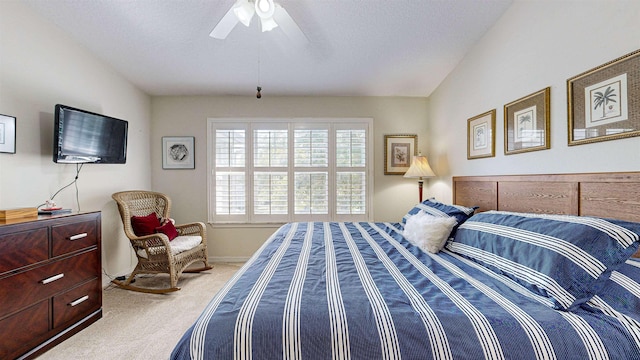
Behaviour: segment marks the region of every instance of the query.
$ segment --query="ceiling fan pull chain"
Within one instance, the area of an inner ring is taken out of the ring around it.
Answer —
[[[261,50],[262,38],[259,34],[258,45],[258,83],[256,97],[257,99],[261,99],[262,95],[261,93],[262,87],[260,86],[261,84]]]

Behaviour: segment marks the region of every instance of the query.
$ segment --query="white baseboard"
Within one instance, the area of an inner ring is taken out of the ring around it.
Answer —
[[[240,257],[214,256],[210,256],[207,260],[211,263],[217,263],[215,262],[224,263],[243,263],[249,260],[251,258],[249,257]]]

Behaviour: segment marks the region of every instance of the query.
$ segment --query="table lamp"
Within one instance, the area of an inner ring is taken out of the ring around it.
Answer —
[[[418,178],[419,190],[419,201],[422,202],[423,198],[423,178],[430,177],[434,177],[435,175],[428,162],[426,156],[422,156],[419,151],[418,155],[413,157],[411,165],[407,171],[404,175],[405,178]]]

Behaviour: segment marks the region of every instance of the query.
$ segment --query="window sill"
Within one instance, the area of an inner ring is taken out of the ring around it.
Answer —
[[[222,223],[208,222],[209,225],[214,228],[271,228],[276,229],[280,227],[286,223]]]

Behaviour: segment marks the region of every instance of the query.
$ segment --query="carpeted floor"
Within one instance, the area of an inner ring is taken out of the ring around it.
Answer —
[[[215,263],[213,269],[199,274],[182,274],[178,284],[180,291],[162,295],[148,294],[125,290],[110,286],[103,291],[103,318],[42,355],[37,359],[124,359],[128,360],[167,359],[175,345],[189,326],[193,323],[214,295],[224,284],[243,265],[234,263]],[[163,287],[158,285],[168,283],[168,276],[164,275],[146,276],[136,279],[136,286],[145,284],[151,287]]]

